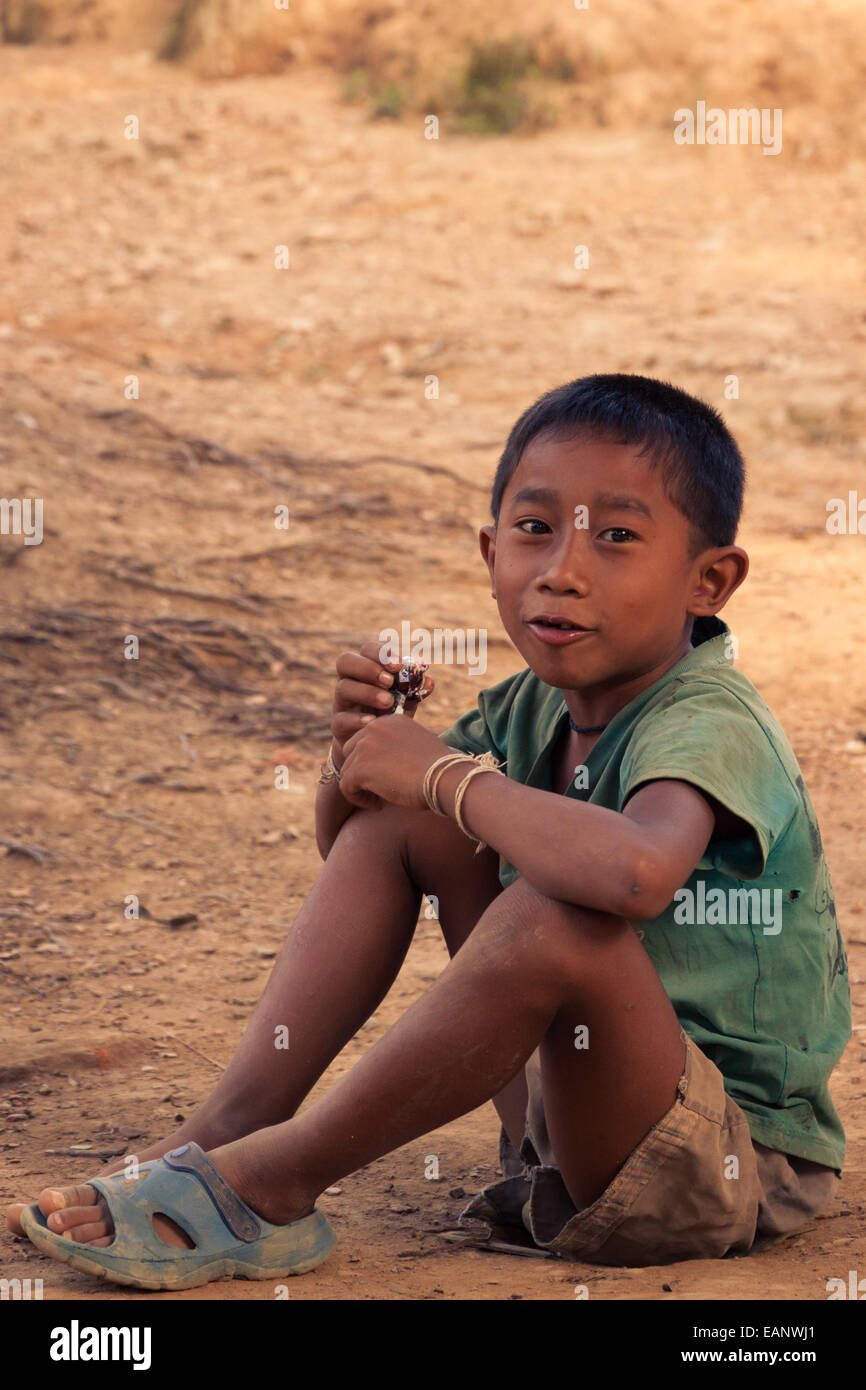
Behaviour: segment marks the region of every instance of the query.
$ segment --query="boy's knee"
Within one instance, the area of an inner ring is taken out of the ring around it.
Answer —
[[[498,876],[498,855],[489,849],[475,857],[473,842],[449,819],[426,809],[410,809],[386,802],[381,809],[359,808],[346,820],[338,833],[361,837],[367,842],[397,853],[408,877],[424,892],[442,887],[443,875],[457,878],[464,883],[468,875],[490,876],[492,864]]]
[[[400,808],[390,803],[384,803],[381,808],[365,807],[355,807],[340,827],[338,834],[345,832],[353,834],[380,834],[392,837],[401,827],[402,820],[399,814]]]
[[[396,849],[401,856],[404,852],[405,826],[398,813],[400,808],[386,802],[381,809],[356,807],[339,828],[334,840],[334,844],[341,840],[351,843],[358,841],[373,850],[376,846]]]
[[[507,896],[509,904],[513,905],[515,917],[519,918],[525,923],[537,922],[540,926],[560,922],[576,923],[586,916],[598,915],[583,907],[547,895],[537,888],[522,876],[518,876],[510,886],[503,891],[503,897]]]
[[[591,951],[602,941],[607,942],[631,926],[624,919],[548,896],[536,888],[523,877],[519,877],[501,895],[502,914],[497,914],[500,935],[507,936],[536,952],[545,947],[554,959],[561,960],[564,953],[572,957],[583,948]]]

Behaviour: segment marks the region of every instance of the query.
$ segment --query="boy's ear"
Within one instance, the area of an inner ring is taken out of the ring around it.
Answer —
[[[747,552],[740,546],[728,546],[705,551],[700,555],[697,582],[692,601],[686,611],[695,616],[707,616],[714,615],[723,608],[731,596],[746,578],[749,568],[749,558]]]
[[[494,526],[488,524],[481,527],[479,534],[479,542],[482,555],[488,567],[491,583],[494,587],[491,595],[495,598],[494,567],[496,530]]]

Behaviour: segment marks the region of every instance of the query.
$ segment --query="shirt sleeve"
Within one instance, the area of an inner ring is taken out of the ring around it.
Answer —
[[[701,863],[742,879],[757,879],[764,873],[768,857],[797,812],[800,801],[770,737],[747,705],[733,692],[718,685],[691,683],[673,691],[669,698],[640,721],[620,766],[620,810],[640,785],[664,778],[685,781],[711,796],[751,827],[751,834],[736,840],[712,840]]]
[[[490,752],[503,764],[507,758],[507,746],[509,738],[509,717],[517,697],[529,672],[528,668],[478,692],[476,707],[463,715],[447,730],[439,736],[449,747],[475,755]]]

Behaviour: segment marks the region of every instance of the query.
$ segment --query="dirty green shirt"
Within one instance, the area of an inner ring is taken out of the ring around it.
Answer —
[[[695,870],[662,914],[641,924],[644,945],[687,1033],[720,1069],[727,1090],[746,1114],[752,1137],[761,1144],[842,1170],[846,1136],[829,1092],[828,1080],[851,1035],[851,1006],[846,955],[837,923],[832,887],[816,817],[798,765],[785,734],[751,682],[731,665],[729,629],[718,617],[696,620],[690,653],[619,712],[596,741],[564,795],[620,811],[639,785],[657,779],[681,779],[708,793],[751,827],[750,835],[734,841],[712,841]],[[552,792],[552,754],[569,716],[562,691],[543,682],[528,667],[479,693],[477,705],[440,736],[445,744],[463,751],[495,753],[513,780]],[[501,858],[499,879],[505,888],[520,875]]]

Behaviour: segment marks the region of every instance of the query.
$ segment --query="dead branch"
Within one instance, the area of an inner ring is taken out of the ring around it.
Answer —
[[[159,824],[149,821],[131,812],[111,811],[103,807],[97,807],[97,812],[111,819],[134,822],[148,831],[154,831],[173,841],[177,838],[175,834]]]
[[[288,451],[264,448],[260,451],[263,456],[287,463],[294,466],[342,468],[360,468],[375,463],[380,463],[413,469],[433,475],[446,477],[450,480],[473,490],[488,492],[488,487],[471,479],[466,478],[440,465],[431,464],[424,461],[385,454],[370,454],[357,459],[338,459],[330,457],[316,458],[301,455]]]
[[[246,705],[225,712],[207,732],[230,732],[241,736],[252,735],[268,741],[292,742],[309,738],[324,739],[330,732],[330,714],[325,710],[272,701],[256,707],[253,713]]]
[[[175,1042],[179,1042],[184,1046],[201,1058],[215,1067],[222,1072],[224,1067],[194,1047],[183,1039],[172,1035],[171,1040]]]
[[[261,605],[269,605],[274,601],[269,595],[249,594],[243,597],[211,593],[180,586],[163,584],[136,571],[118,566],[100,565],[96,569],[122,582],[147,588],[160,593],[190,598],[203,602],[220,603],[235,607],[248,612],[257,612]]]
[[[133,699],[145,704],[153,704],[152,699],[128,684],[108,677],[94,677],[96,682],[107,687],[117,694],[127,698]]]
[[[48,856],[50,858],[50,851],[25,844],[22,842],[0,836],[0,846],[6,847],[10,853],[17,853],[30,858],[42,866]]]

